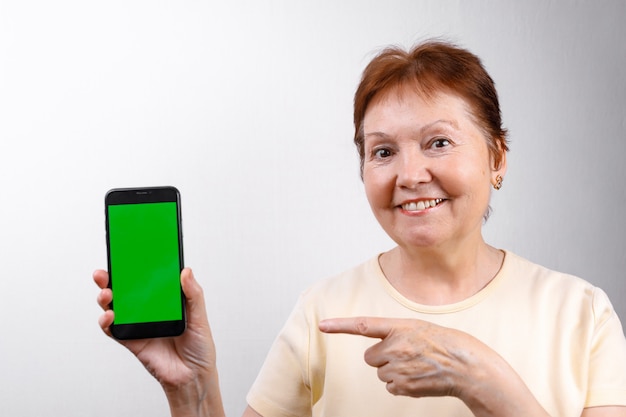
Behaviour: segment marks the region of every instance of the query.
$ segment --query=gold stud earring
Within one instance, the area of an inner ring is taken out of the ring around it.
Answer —
[[[492,187],[496,190],[500,190],[502,186],[503,179],[501,175],[498,174],[496,177],[494,186]]]

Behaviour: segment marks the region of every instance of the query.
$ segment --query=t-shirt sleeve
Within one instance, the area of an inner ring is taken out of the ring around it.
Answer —
[[[589,382],[585,407],[618,405],[626,406],[626,340],[621,323],[606,294],[601,290],[596,288],[593,301],[593,311],[595,319],[595,330],[591,342],[589,370]]]
[[[308,372],[309,343],[310,339],[310,326],[304,314],[302,300],[300,299],[272,346],[257,378],[247,396],[248,405],[264,417],[305,417],[311,415],[312,401]]]

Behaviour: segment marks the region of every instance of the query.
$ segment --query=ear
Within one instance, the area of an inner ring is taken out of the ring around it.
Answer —
[[[502,143],[499,139],[496,143],[497,143],[498,149],[497,153],[498,158],[494,158],[493,163],[492,172],[492,176],[495,182],[495,178],[499,175],[504,178],[507,171],[507,150],[503,147]]]
[[[494,173],[497,174],[501,175],[503,178],[506,173],[507,169],[507,153],[505,150],[499,149],[500,155],[500,159],[498,164],[494,168]]]

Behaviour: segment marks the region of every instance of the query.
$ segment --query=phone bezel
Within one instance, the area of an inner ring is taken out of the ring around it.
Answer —
[[[178,241],[180,270],[184,269],[182,222],[180,193],[175,187],[169,186],[157,187],[115,188],[108,191],[105,196],[105,220],[107,255],[107,263],[109,274],[109,288],[114,289],[114,271],[111,264],[109,230],[109,206],[113,205],[167,202],[175,202],[178,228]],[[121,340],[179,336],[186,328],[185,298],[181,287],[181,320],[118,324],[114,321],[110,328],[112,336]],[[110,305],[114,312],[114,300]]]

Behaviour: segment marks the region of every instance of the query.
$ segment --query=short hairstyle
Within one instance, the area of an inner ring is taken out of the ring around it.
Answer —
[[[393,46],[385,49],[372,59],[363,72],[361,80],[354,97],[354,120],[355,134],[354,139],[360,158],[361,176],[363,172],[364,158],[364,141],[363,122],[368,106],[376,96],[404,86],[411,86],[424,98],[428,99],[441,92],[457,95],[467,101],[473,116],[486,137],[488,148],[496,169],[502,163],[502,152],[508,151],[507,130],[502,127],[501,114],[498,97],[494,82],[484,68],[479,58],[470,52],[453,44],[438,40],[429,40],[415,46],[407,51],[399,47]]]

